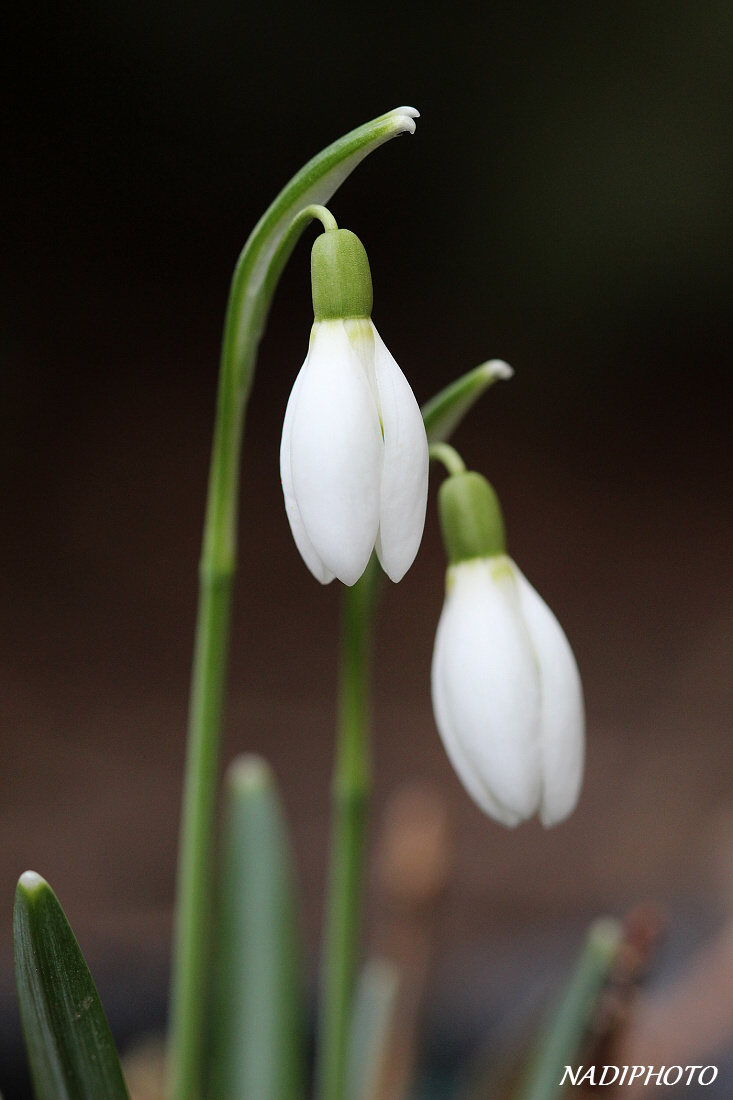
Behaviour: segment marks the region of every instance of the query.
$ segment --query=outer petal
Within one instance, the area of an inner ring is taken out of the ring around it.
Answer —
[[[520,613],[515,579],[508,558],[496,558],[459,564],[449,569],[447,594],[436,637],[432,671],[432,692],[436,721],[449,757],[468,791],[482,809],[507,825],[531,816],[538,808],[541,788],[540,727],[540,689],[535,657]]]
[[[379,497],[382,469],[383,444],[377,411],[364,371],[351,347],[342,321],[316,322],[312,344],[294,410],[290,441],[292,485],[306,533],[315,552],[327,569],[349,586],[354,584],[366,567],[375,542],[379,521]]]
[[[498,803],[474,768],[456,734],[448,704],[448,692],[446,686],[446,649],[445,640],[447,632],[444,625],[446,619],[445,610],[441,617],[436,634],[431,674],[432,700],[435,719],[447,755],[465,789],[481,809],[500,823],[510,827],[517,826],[521,818]]]
[[[304,373],[308,362],[308,356],[297,377],[287,404],[283,427],[280,452],[280,471],[287,516],[295,543],[305,563],[315,578],[323,584],[331,583],[335,575],[327,569],[314,549],[307,534],[293,489],[290,456],[292,424]]]
[[[375,348],[375,367],[384,439],[384,460],[381,488],[379,534],[377,550],[381,564],[390,578],[396,582],[402,578],[413,562],[419,548],[424,528],[427,501],[429,460],[427,439],[421,412],[407,380],[372,324]]]
[[[543,825],[550,826],[566,818],[576,806],[580,791],[584,767],[585,720],[582,686],[576,662],[567,638],[553,613],[522,574],[516,569],[522,611],[539,664],[542,698],[541,736],[543,783],[540,813]]]

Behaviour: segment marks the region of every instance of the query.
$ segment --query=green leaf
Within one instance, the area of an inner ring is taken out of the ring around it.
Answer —
[[[231,765],[227,778],[226,810],[220,895],[215,932],[215,965],[208,1098],[212,1100],[293,1100],[304,1097],[304,1011],[300,945],[293,871],[284,815],[271,770],[265,761],[253,756],[240,758]]]
[[[480,397],[496,380],[510,378],[513,372],[510,366],[501,360],[490,360],[464,375],[441,391],[426,403],[421,409],[429,443],[440,443],[448,440],[458,425]]]
[[[356,988],[349,1041],[345,1091],[346,1100],[371,1100],[378,1089],[388,1050],[395,1005],[399,982],[397,968],[385,960],[373,959],[365,965]]]
[[[14,954],[21,1018],[35,1092],[36,1100],[129,1100],[117,1052],[94,982],[70,926],[52,889],[38,874],[28,871],[21,876],[16,891],[14,917]]]
[[[555,1100],[559,1092],[559,1085],[566,1066],[575,1064],[588,1030],[599,996],[603,991],[617,958],[622,941],[622,928],[620,922],[610,919],[600,919],[592,924],[573,971],[541,1038],[523,1085],[518,1094],[520,1100]]]

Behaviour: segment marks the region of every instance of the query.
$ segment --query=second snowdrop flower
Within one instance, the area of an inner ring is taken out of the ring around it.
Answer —
[[[298,549],[312,574],[324,585],[336,577],[351,586],[361,577],[374,548],[388,577],[398,582],[413,562],[422,538],[426,510],[428,475],[428,446],[421,413],[409,384],[371,321],[372,285],[367,255],[359,239],[348,230],[328,229],[314,243],[311,265],[314,317],[308,353],[290,395],[284,421],[280,457],[281,478],[289,523]]]
[[[461,472],[445,480],[439,494],[441,525],[449,561],[445,601],[436,636],[432,666],[432,696],[436,722],[450,760],[469,794],[484,811],[505,825],[513,826],[537,813],[547,827],[567,818],[577,803],[582,779],[584,759],[584,709],[581,682],[571,647],[555,616],[505,552],[503,521],[496,496],[486,479],[474,472]]]

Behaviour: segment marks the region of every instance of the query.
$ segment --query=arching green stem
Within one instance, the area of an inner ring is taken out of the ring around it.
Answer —
[[[465,463],[457,451],[449,444],[442,442],[430,444],[429,451],[430,459],[440,461],[450,475],[457,475],[466,471]]]
[[[312,218],[320,220],[323,226],[324,230],[329,231],[338,230],[338,225],[336,219],[330,211],[324,206],[317,204],[311,204],[304,209],[298,217],[306,222]]]
[[[239,467],[246,405],[253,381],[257,350],[278,279],[299,237],[314,212],[307,208],[326,203],[362,159],[384,142],[401,133],[414,130],[416,111],[401,107],[344,136],[310,161],[285,187],[254,228],[236,264],[226,313],[200,572],[200,589],[192,677],[178,872],[169,1059],[171,1100],[201,1100],[204,1086],[203,1053],[208,997],[210,878],[213,856],[220,746],[229,644],[232,587],[236,561]]]

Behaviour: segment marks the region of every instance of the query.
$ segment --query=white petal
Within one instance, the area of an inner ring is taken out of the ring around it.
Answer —
[[[585,724],[582,685],[574,656],[565,634],[553,613],[517,568],[521,608],[540,667],[541,697],[541,740],[543,783],[540,813],[544,826],[550,826],[566,818],[576,806],[581,787],[584,765],[584,738]]]
[[[533,815],[539,806],[541,783],[539,735],[540,711],[540,690],[535,657],[519,610],[517,586],[507,558],[467,562],[449,569],[449,587],[437,634],[433,661],[432,684],[436,721],[447,751],[468,791],[483,809],[505,823],[514,824]]]
[[[381,409],[375,369],[375,329],[370,319],[364,318],[345,318],[343,324],[352,349],[357,356],[368,382],[381,424]]]
[[[290,442],[292,484],[306,533],[316,553],[328,570],[349,586],[364,572],[375,543],[379,522],[379,498],[382,469],[383,444],[377,411],[364,371],[351,347],[342,320],[315,323],[313,340],[294,411]]]
[[[379,537],[377,545],[380,561],[386,573],[395,583],[402,578],[414,560],[420,545],[424,527],[427,501],[429,460],[427,439],[421,412],[410,386],[401,370],[373,325],[375,348],[375,369],[384,438],[384,460],[381,489]]]
[[[435,719],[446,753],[463,786],[479,808],[499,822],[509,827],[513,827],[520,823],[520,818],[499,804],[482,781],[469,759],[456,735],[447,702],[447,693],[445,685],[445,643],[446,631],[444,627],[445,616],[441,615],[435,639],[431,672],[432,701]]]
[[[327,584],[334,579],[334,575],[326,568],[314,549],[306,532],[293,488],[292,481],[290,451],[293,418],[308,357],[298,374],[287,404],[283,427],[280,452],[280,471],[287,516],[295,543],[306,565],[315,578],[323,584]]]

